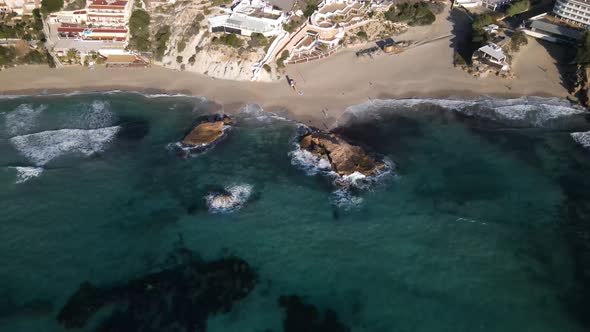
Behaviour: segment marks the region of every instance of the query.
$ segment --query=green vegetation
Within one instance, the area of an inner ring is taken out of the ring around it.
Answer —
[[[511,3],[506,12],[506,15],[509,17],[525,12],[529,10],[531,4],[529,0],[520,0],[515,2]]]
[[[183,57],[181,56],[177,56],[176,58],[176,62],[180,64],[181,63],[183,62]]]
[[[267,46],[268,44],[268,40],[263,34],[259,33],[252,33],[250,41],[248,43],[249,46],[254,47],[258,47]]]
[[[149,29],[150,21],[150,16],[145,10],[141,9],[137,9],[133,11],[131,16],[129,20],[129,30],[130,36],[129,43],[129,47],[135,50],[142,51],[146,51],[150,50],[151,46],[150,39],[149,40],[150,33]]]
[[[435,15],[430,9],[428,3],[424,2],[419,2],[415,3],[403,3],[396,6],[392,6],[385,14],[385,18],[390,21],[395,22],[407,22],[411,26],[425,25],[429,25],[433,23],[436,19]]]
[[[526,45],[528,42],[526,34],[522,31],[517,31],[511,36],[510,41],[510,46],[511,50],[515,52],[519,51],[520,47]]]
[[[198,15],[197,18],[192,22],[190,27],[186,30],[186,34],[185,35],[190,37],[195,36],[200,32],[200,21]],[[199,14],[199,15],[205,17],[201,14]]]
[[[461,54],[455,51],[454,54],[454,66],[462,66],[467,64],[466,60],[461,55]]]
[[[280,68],[284,68],[285,66],[284,62],[289,56],[289,52],[288,50],[284,50],[281,54],[281,55],[276,61],[277,67]]]
[[[14,47],[6,47],[0,46],[0,66],[10,65],[14,63],[16,59],[16,51]]]
[[[232,4],[232,0],[212,0],[212,4],[213,6],[230,5]]]
[[[590,64],[590,32],[586,31],[583,35],[579,42],[576,54],[575,60],[578,64],[586,66]]]
[[[360,39],[367,40],[368,38],[368,36],[366,32],[362,30],[356,33],[356,36],[360,38]]]
[[[61,10],[64,4],[64,0],[42,0],[41,3],[41,11],[44,15]]]
[[[271,73],[272,70],[269,64],[264,64],[263,66],[263,70],[264,68],[266,72]]]
[[[318,6],[318,0],[306,0],[306,6],[304,10],[303,11],[305,17],[309,17],[317,10]]]
[[[167,49],[167,43],[170,38],[171,33],[170,30],[170,26],[166,25],[162,27],[158,30],[158,31],[154,37],[155,41],[155,45],[156,45],[154,54],[155,58],[157,61],[161,61]]]
[[[46,40],[43,30],[42,18],[39,9],[34,9],[30,18],[25,18],[13,24],[5,24],[0,21],[0,39],[21,39],[29,41],[34,40],[39,40],[45,42]]]
[[[495,23],[495,19],[490,15],[484,14],[476,17],[472,23],[471,28],[472,26],[472,42],[477,45],[482,45],[488,42],[491,38],[490,34],[482,29],[486,26]]]
[[[183,39],[177,44],[177,48],[178,52],[182,52],[186,47],[186,43],[184,39]]]
[[[221,44],[232,47],[237,48],[239,48],[243,46],[243,40],[238,37],[234,34],[224,34],[220,37],[213,37],[211,41],[215,44]]]
[[[17,54],[15,47],[11,46],[5,47],[0,45],[0,66],[10,66],[18,64],[40,64],[47,63],[51,68],[55,67],[53,60],[45,48],[37,50],[38,49],[31,50],[26,54],[20,57]]]
[[[64,8],[64,10],[71,11],[84,9],[86,5],[86,0],[75,0],[71,2]]]
[[[194,54],[190,57],[189,58],[187,62],[191,65],[195,65],[194,64],[196,60],[196,54]]]

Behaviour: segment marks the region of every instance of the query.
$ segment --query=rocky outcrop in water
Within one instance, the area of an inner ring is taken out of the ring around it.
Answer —
[[[310,304],[304,303],[300,297],[295,295],[291,295],[289,296],[281,296],[279,299],[279,305],[287,312],[283,324],[283,332],[290,332],[348,332],[351,330],[340,322],[335,312],[328,309],[322,317],[316,307]]]
[[[186,147],[190,147],[199,148],[208,146],[220,140],[224,135],[228,125],[232,123],[232,119],[225,115],[216,115],[210,117],[203,121],[193,128],[189,134],[185,136],[181,143]]]
[[[306,150],[319,157],[328,159],[333,170],[337,173],[342,176],[350,175],[356,172],[369,176],[377,174],[385,167],[384,163],[377,160],[368,154],[363,148],[349,143],[337,134],[324,132],[314,129],[306,132],[300,139],[299,144],[302,149]]]
[[[234,303],[246,297],[254,288],[256,281],[255,273],[246,261],[234,257],[208,262],[204,262],[194,259],[174,267],[146,275],[123,284],[109,287],[99,287],[87,282],[83,283],[64,306],[57,316],[58,321],[67,328],[82,328],[99,309],[107,305],[114,305],[115,309],[105,320],[100,323],[96,331],[120,332],[147,331],[206,331],[206,323],[209,315],[230,311]]]

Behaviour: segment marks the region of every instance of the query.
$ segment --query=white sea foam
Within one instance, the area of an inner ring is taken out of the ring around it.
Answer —
[[[379,172],[371,176],[367,176],[359,172],[354,172],[348,175],[342,176],[334,171],[330,162],[327,158],[320,157],[306,150],[301,148],[298,142],[299,134],[293,141],[293,150],[288,153],[291,160],[291,164],[297,168],[303,170],[307,175],[312,176],[319,174],[325,176],[331,180],[336,189],[332,194],[330,200],[332,204],[338,207],[348,209],[356,207],[362,204],[363,199],[356,194],[357,191],[368,191],[372,190],[394,175],[395,165],[392,161],[385,157],[380,160],[385,165]],[[307,127],[300,124],[300,132],[305,131]]]
[[[252,191],[252,186],[248,184],[239,184],[225,187],[224,192],[218,193],[211,193],[205,197],[210,213],[229,213],[238,210],[244,206],[250,198]]]
[[[37,177],[40,176],[44,169],[41,167],[14,167],[17,173],[16,176],[16,183],[18,184],[26,182],[29,180]]]
[[[29,133],[35,128],[37,124],[37,120],[39,116],[47,107],[46,105],[34,106],[30,104],[21,104],[13,111],[6,113],[5,118],[5,122],[6,132],[11,136],[17,135],[21,135]]]
[[[590,149],[590,131],[586,131],[588,132],[580,132],[572,133],[570,134],[574,141],[582,146],[587,149]]]
[[[408,99],[374,100],[361,104],[348,107],[338,123],[339,126],[345,126],[351,122],[362,121],[372,121],[379,118],[382,112],[401,111],[408,111],[419,105],[432,105],[464,114],[468,116],[483,118],[501,122],[510,125],[540,127],[551,127],[557,120],[566,120],[571,117],[581,115],[587,112],[581,107],[570,103],[566,100],[558,98],[527,97],[510,99],[500,99],[490,98],[470,100],[446,99]]]
[[[254,120],[258,122],[266,123],[270,123],[276,121],[287,121],[291,122],[291,120],[281,116],[277,115],[276,113],[264,111],[260,105],[250,103],[242,106],[238,112],[235,117],[242,121]]]
[[[117,120],[117,116],[111,109],[110,103],[108,101],[100,100],[95,100],[90,103],[81,103],[78,108],[71,113],[68,113],[65,128],[89,129],[95,129],[113,126]]]
[[[37,133],[13,137],[9,140],[18,151],[37,166],[41,166],[46,164],[52,160],[66,154],[80,154],[87,156],[104,151],[120,129],[119,125],[118,126],[87,130],[77,129],[64,129]]]

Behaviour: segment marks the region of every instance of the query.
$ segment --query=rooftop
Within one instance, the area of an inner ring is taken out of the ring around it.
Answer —
[[[562,24],[554,23],[547,21],[543,19],[533,20],[531,24],[531,28],[541,30],[549,33],[563,36],[572,39],[578,39],[582,36],[582,32],[578,30]]]

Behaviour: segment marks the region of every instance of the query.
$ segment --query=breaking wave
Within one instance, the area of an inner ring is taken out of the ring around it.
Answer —
[[[16,171],[16,183],[18,184],[26,182],[29,180],[37,177],[40,176],[44,169],[41,167],[13,167]]]
[[[84,130],[80,129],[65,129],[50,131],[46,131],[28,135],[16,136],[10,139],[11,144],[23,155],[37,166],[42,166],[54,159],[67,154],[80,154],[87,156],[104,151],[120,129],[119,125],[105,128]]]
[[[248,184],[240,184],[238,185],[233,185],[225,187],[223,192],[213,192],[206,196],[205,199],[210,213],[230,213],[240,209],[247,203],[252,193],[252,186]]]
[[[578,132],[572,133],[570,134],[574,141],[579,144],[585,148],[590,150],[590,131],[586,131],[588,132]]]
[[[244,121],[253,121],[265,123],[271,123],[277,121],[283,121],[292,122],[292,121],[275,113],[264,111],[262,107],[256,104],[251,103],[243,105],[235,116],[237,120]]]
[[[30,104],[21,104],[13,111],[6,113],[5,118],[5,122],[6,132],[11,136],[27,134],[33,132],[37,124],[37,120],[39,116],[47,107],[46,105],[42,105],[35,107]]]
[[[505,125],[519,127],[532,127],[558,129],[564,130],[570,128],[590,127],[585,118],[588,113],[582,106],[573,105],[569,101],[559,98],[525,97],[510,99],[496,99],[492,98],[472,100],[438,99],[407,99],[373,100],[369,102],[349,107],[338,121],[338,126],[344,127],[354,123],[378,120],[382,114],[418,110],[425,106],[434,106],[460,113],[467,116],[491,120]]]

